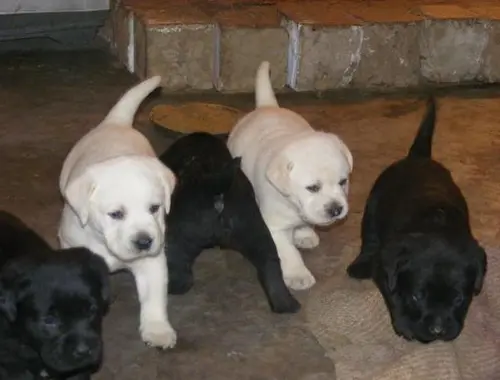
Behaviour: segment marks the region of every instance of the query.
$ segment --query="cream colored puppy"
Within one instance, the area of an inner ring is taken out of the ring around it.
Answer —
[[[169,321],[167,311],[167,288],[168,276],[164,245],[165,228],[164,213],[169,212],[171,194],[175,185],[175,178],[172,172],[156,159],[156,155],[147,139],[131,125],[140,103],[160,84],[160,77],[156,76],[144,81],[131,89],[123,96],[99,125],[78,141],[65,160],[60,177],[60,190],[65,200],[58,236],[62,248],[85,246],[105,259],[111,272],[127,268],[134,275],[140,304],[140,330],[143,340],[150,345],[165,348],[175,346],[176,334]]]
[[[312,226],[316,225],[325,226],[345,217],[348,212],[348,200],[349,176],[353,166],[353,157],[347,146],[334,134],[315,131],[303,117],[287,109],[279,107],[270,82],[268,62],[263,62],[259,68],[256,78],[256,109],[240,120],[229,135],[228,146],[233,156],[241,156],[243,170],[253,184],[261,211],[277,247],[286,284],[293,289],[306,289],[314,285],[315,278],[306,267],[297,248],[313,248],[319,244],[319,238]]]

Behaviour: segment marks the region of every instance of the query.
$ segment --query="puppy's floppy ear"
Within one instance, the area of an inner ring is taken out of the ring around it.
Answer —
[[[381,269],[383,273],[384,277],[383,279],[385,282],[389,291],[394,292],[396,288],[398,281],[398,277],[402,267],[408,263],[408,252],[405,245],[398,241],[393,241],[383,248],[385,252],[383,256],[385,258],[381,264]]]
[[[353,156],[351,152],[345,143],[337,136],[333,134],[329,134],[329,136],[334,143],[340,150],[344,155],[348,163],[349,167],[349,171],[352,172],[353,168]]]
[[[0,280],[0,312],[6,317],[9,322],[13,322],[16,318],[17,314],[17,308],[13,289],[10,289],[3,280]]]
[[[474,262],[475,277],[474,282],[474,294],[477,295],[481,292],[483,286],[484,280],[487,270],[487,256],[485,251],[479,244],[475,239],[470,244],[469,251],[473,258]]]
[[[20,284],[28,282],[26,280],[33,271],[35,264],[31,259],[26,258],[12,260],[4,266],[0,272],[0,312],[6,317],[8,321],[13,322],[17,317],[17,304],[20,298],[24,297]]]
[[[294,166],[293,162],[288,159],[284,153],[280,153],[273,158],[268,165],[266,172],[266,177],[273,186],[284,195],[289,195],[289,190],[290,174]]]
[[[80,176],[70,181],[64,190],[64,194],[63,195],[66,201],[77,215],[82,226],[86,225],[88,221],[90,205],[90,201],[96,189],[96,185],[90,172],[86,171]]]
[[[160,178],[162,182],[164,190],[165,197],[164,201],[165,211],[168,214],[170,210],[171,200],[171,196],[175,187],[177,181],[175,176],[172,170],[167,167],[159,162],[159,164],[161,167],[159,172]]]

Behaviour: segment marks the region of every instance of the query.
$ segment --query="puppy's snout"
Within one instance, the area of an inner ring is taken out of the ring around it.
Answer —
[[[335,218],[341,215],[344,210],[344,207],[340,204],[335,202],[331,204],[330,204],[327,209],[327,212],[330,217]]]
[[[73,354],[74,357],[77,358],[83,358],[89,356],[91,356],[92,352],[92,351],[89,344],[84,342],[80,342],[75,348]]]
[[[444,325],[442,318],[438,317],[437,317],[429,327],[429,330],[432,335],[436,336],[440,336],[446,333]]]
[[[134,244],[139,251],[145,251],[150,249],[152,245],[153,241],[153,238],[149,235],[145,233],[139,233],[136,237],[136,241],[135,239]]]

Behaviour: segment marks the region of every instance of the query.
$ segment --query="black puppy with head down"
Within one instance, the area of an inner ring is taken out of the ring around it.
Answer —
[[[481,292],[487,265],[486,254],[471,233],[467,204],[460,190],[445,167],[431,158],[431,150],[435,121],[435,104],[431,99],[427,113],[407,157],[391,165],[377,179],[367,201],[362,223],[362,243],[361,252],[347,270],[351,277],[359,279],[373,278],[385,299],[390,312],[395,331],[408,339],[413,339],[426,343],[436,340],[453,341],[460,333],[472,298]]]
[[[29,374],[34,379],[38,379],[41,372],[46,373],[49,378],[79,380],[90,379],[90,374],[97,369],[100,364],[102,352],[101,324],[109,302],[109,278],[107,266],[101,258],[83,247],[64,250],[53,250],[45,241],[13,215],[0,211],[0,314],[0,340],[4,339],[0,350],[6,350],[17,345],[19,349],[14,356],[0,356],[0,375],[13,379],[30,379]],[[19,368],[25,368],[25,373],[19,372]]]
[[[278,313],[289,313],[298,311],[300,305],[290,293],[284,282],[277,250],[256,202],[252,186],[240,168],[240,158],[232,158],[224,142],[218,138],[206,133],[194,133],[178,139],[159,159],[174,172],[178,181],[172,196],[170,212],[167,217],[166,245],[169,276],[169,293],[180,294],[187,292],[193,286],[193,274],[192,267],[199,254],[205,249],[217,246],[237,250],[253,264],[272,310]]]

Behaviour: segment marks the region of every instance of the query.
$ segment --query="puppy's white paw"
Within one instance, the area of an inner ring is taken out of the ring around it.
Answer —
[[[141,335],[143,340],[147,345],[164,349],[173,348],[176,344],[177,339],[177,335],[175,331],[168,322],[158,321],[153,321],[144,324],[141,328]]]
[[[304,266],[300,268],[294,268],[294,270],[284,270],[284,279],[285,283],[290,289],[297,290],[303,290],[311,288],[316,282],[315,278],[307,268]]]
[[[319,237],[313,229],[308,227],[301,227],[303,228],[298,228],[294,230],[293,235],[293,241],[295,246],[299,248],[306,249],[310,249],[314,248],[318,246],[320,241]]]

